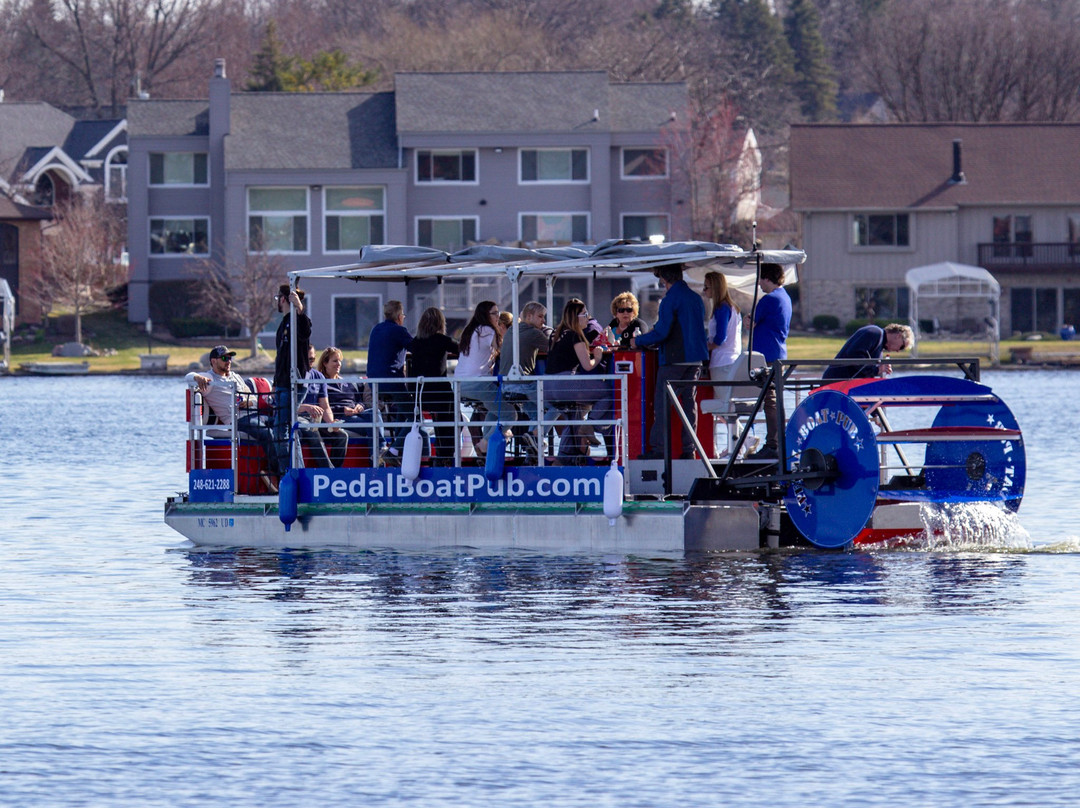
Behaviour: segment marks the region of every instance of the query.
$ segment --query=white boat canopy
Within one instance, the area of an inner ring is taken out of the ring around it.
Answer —
[[[713,269],[724,272],[731,279],[748,279],[753,284],[757,262],[784,264],[792,282],[798,278],[793,268],[805,261],[805,253],[800,250],[745,250],[735,245],[704,242],[675,242],[663,244],[610,241],[590,250],[576,247],[560,247],[529,249],[494,245],[475,245],[453,253],[425,247],[381,245],[363,247],[356,263],[288,272],[290,278],[336,278],[384,282],[432,279],[443,281],[470,277],[502,275],[512,279],[537,275],[551,277],[566,275],[625,275],[637,272],[651,272],[654,267],[680,262],[694,265],[690,276]]]
[[[912,356],[917,356],[917,348],[920,338],[919,320],[920,316],[919,306],[920,300],[924,302],[947,300],[955,304],[958,309],[965,304],[984,300],[987,304],[987,314],[983,320],[985,331],[979,329],[990,342],[991,359],[996,365],[1000,338],[1000,283],[984,268],[950,262],[941,262],[908,270],[905,277],[911,295],[910,318],[915,337],[915,344],[912,349]]]
[[[493,245],[474,245],[454,253],[424,247],[385,245],[372,245],[362,248],[359,261],[351,264],[290,271],[288,275],[292,285],[305,278],[344,279],[357,281],[404,282],[422,280],[449,281],[501,276],[507,278],[511,287],[510,305],[513,316],[512,336],[515,356],[519,355],[518,288],[522,278],[537,277],[546,278],[550,295],[551,286],[558,277],[607,276],[628,277],[643,276],[652,281],[652,269],[674,263],[686,263],[688,280],[700,283],[705,273],[711,270],[723,272],[732,288],[746,299],[752,301],[759,263],[776,263],[785,267],[785,283],[797,281],[797,266],[806,260],[802,250],[745,250],[735,245],[706,242],[675,242],[659,244],[610,240],[590,249],[569,246],[531,249]],[[517,378],[519,369],[515,366],[509,377]]]

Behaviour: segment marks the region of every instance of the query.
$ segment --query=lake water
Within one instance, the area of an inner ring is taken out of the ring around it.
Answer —
[[[983,376],[1013,408],[1024,430],[1028,459],[1027,493],[1018,518],[979,544],[874,552],[812,552],[675,561],[619,557],[440,554],[197,552],[162,523],[162,499],[184,487],[181,381],[136,378],[0,379],[0,434],[5,451],[0,494],[0,805],[21,806],[758,806],[1072,806],[1080,791],[1080,533],[1075,402],[1080,400],[1080,373],[1030,371]]]

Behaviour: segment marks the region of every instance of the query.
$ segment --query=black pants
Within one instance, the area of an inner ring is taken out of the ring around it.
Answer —
[[[654,420],[649,435],[649,452],[655,454],[662,453],[665,439],[663,422],[665,410],[671,406],[664,387],[668,381],[697,381],[701,376],[701,364],[693,365],[662,365],[658,367],[654,393]],[[677,397],[688,417],[692,428],[696,432],[697,421],[696,408],[696,388],[692,386],[678,388]],[[686,454],[694,452],[693,436],[684,425],[682,431],[682,453]]]

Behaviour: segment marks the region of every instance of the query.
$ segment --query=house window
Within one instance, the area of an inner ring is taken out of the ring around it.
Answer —
[[[894,287],[856,287],[855,292],[855,318],[873,320],[882,318],[896,320],[903,322],[909,317],[909,290],[907,286],[898,286]]]
[[[476,183],[476,150],[417,150],[417,170],[416,179],[417,183]]]
[[[1080,289],[1076,288],[1065,288],[1062,290],[1063,302],[1063,325],[1072,325],[1075,327],[1080,325]]]
[[[521,149],[520,153],[520,180],[524,183],[550,183],[589,182],[588,149]]]
[[[994,257],[1012,258],[1017,257],[1023,258],[1032,256],[1032,245],[1033,240],[1032,217],[1028,215],[1009,215],[993,218],[993,231]]]
[[[127,147],[118,147],[110,152],[105,161],[105,198],[110,201],[119,202],[126,201],[126,177],[128,153]]]
[[[417,245],[427,247],[431,247],[449,252],[457,251],[471,242],[477,242],[478,221],[475,217],[453,218],[445,217],[417,218]]]
[[[646,241],[652,236],[660,236],[667,237],[669,224],[667,215],[659,214],[635,214],[622,216],[622,237],[628,239],[635,239]]]
[[[908,214],[855,214],[853,218],[853,247],[908,247],[910,243]]]
[[[208,255],[209,233],[209,218],[151,218],[150,223],[150,253],[158,255]]]
[[[380,187],[343,187],[324,189],[325,252],[356,252],[365,245],[383,243],[385,218],[384,201],[384,190]]]
[[[248,188],[249,252],[302,253],[308,251],[308,193],[306,188]]]
[[[1058,289],[1049,287],[1039,288],[1020,288],[1011,288],[1010,297],[1010,310],[1012,331],[1021,333],[1038,332],[1055,333],[1059,327],[1057,306],[1058,302]]]
[[[1070,257],[1074,257],[1080,255],[1080,214],[1070,214],[1068,217],[1068,240],[1069,248],[1068,252]]]
[[[203,186],[208,184],[208,158],[206,153],[178,152],[167,152],[163,153],[150,153],[150,186]]]
[[[622,153],[622,179],[662,179],[668,176],[667,150],[662,148],[623,148]]]
[[[535,213],[535,214],[520,214],[520,226],[521,240],[527,242],[546,242],[583,243],[589,239],[589,214],[579,214]]]
[[[378,295],[334,295],[333,300],[333,344],[344,350],[353,350],[367,348],[371,329],[382,320],[382,297]]]

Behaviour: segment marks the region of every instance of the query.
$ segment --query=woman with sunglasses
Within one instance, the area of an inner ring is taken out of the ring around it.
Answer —
[[[565,305],[560,323],[553,334],[545,371],[548,375],[575,376],[573,381],[553,381],[545,383],[545,399],[550,402],[570,403],[578,405],[570,411],[574,414],[571,420],[582,420],[581,416],[587,408],[589,420],[610,420],[612,411],[612,395],[610,382],[589,379],[584,375],[595,370],[604,360],[604,350],[602,346],[591,347],[585,331],[590,315],[583,301],[572,297]],[[563,427],[560,431],[559,459],[563,462],[572,462],[570,458],[584,458],[593,429],[585,426],[579,427]],[[598,428],[604,433],[610,455],[614,449],[611,425]]]
[[[608,326],[611,330],[621,349],[626,350],[630,348],[630,339],[646,331],[648,326],[639,318],[639,303],[636,297],[630,292],[625,292],[616,296],[612,302],[611,307],[613,318]]]

